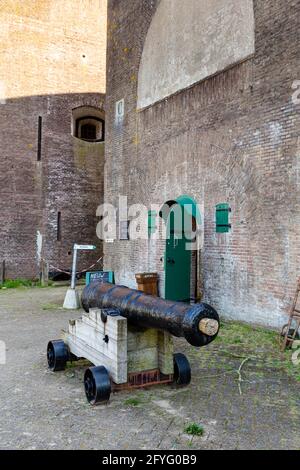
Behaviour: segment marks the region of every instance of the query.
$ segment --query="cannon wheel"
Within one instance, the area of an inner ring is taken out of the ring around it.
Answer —
[[[103,365],[99,367],[92,367],[86,370],[84,377],[84,384],[86,396],[89,403],[94,406],[103,403],[108,402],[110,398],[111,390],[111,384],[109,374],[107,370]]]
[[[185,355],[184,355],[180,353],[176,353],[178,354],[174,354],[174,382],[178,384],[179,385],[187,385],[190,383],[191,379],[191,368],[188,360]]]
[[[49,369],[55,372],[64,370],[67,362],[69,359],[69,351],[67,345],[61,340],[57,340],[48,342],[47,351],[47,357],[48,365]]]

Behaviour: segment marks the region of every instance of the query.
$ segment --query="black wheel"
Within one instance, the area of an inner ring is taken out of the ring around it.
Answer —
[[[111,392],[111,384],[109,374],[106,368],[102,366],[98,367],[92,367],[86,370],[84,377],[84,384],[86,396],[88,401],[91,405],[95,405],[107,402],[109,401]]]
[[[184,355],[180,353],[176,353],[178,354],[174,354],[174,381],[179,385],[187,385],[190,383],[191,379],[191,368],[188,360],[185,355]]]
[[[57,341],[52,341],[48,343],[47,350],[47,357],[49,369],[55,372],[64,370],[67,362],[69,359],[69,351],[67,345],[61,340],[55,340]]]

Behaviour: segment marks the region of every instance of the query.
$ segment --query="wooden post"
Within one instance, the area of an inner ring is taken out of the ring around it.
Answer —
[[[5,281],[5,260],[3,260],[1,264],[0,262],[0,284],[3,284]]]
[[[43,287],[47,287],[49,282],[49,264],[44,260],[42,260],[41,263],[41,286]]]

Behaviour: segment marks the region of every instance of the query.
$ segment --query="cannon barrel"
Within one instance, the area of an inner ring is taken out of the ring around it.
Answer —
[[[219,317],[216,311],[210,306],[204,303],[192,305],[180,302],[175,302],[144,294],[141,291],[133,290],[123,286],[117,286],[112,284],[99,282],[93,282],[86,287],[82,294],[82,304],[85,311],[88,313],[90,308],[103,308],[117,309],[123,317],[127,318],[130,324],[141,327],[153,328],[165,331],[177,337],[183,337],[192,345],[198,347],[207,345],[215,339],[219,330]]]

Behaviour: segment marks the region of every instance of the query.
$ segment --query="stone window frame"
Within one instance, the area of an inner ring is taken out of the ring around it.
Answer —
[[[105,116],[104,111],[95,107],[89,106],[82,106],[72,110],[72,121],[71,132],[72,136],[80,140],[91,143],[101,143],[105,142]],[[80,133],[81,127],[88,124],[96,126],[96,134],[98,134],[96,139],[86,139],[81,137]]]

